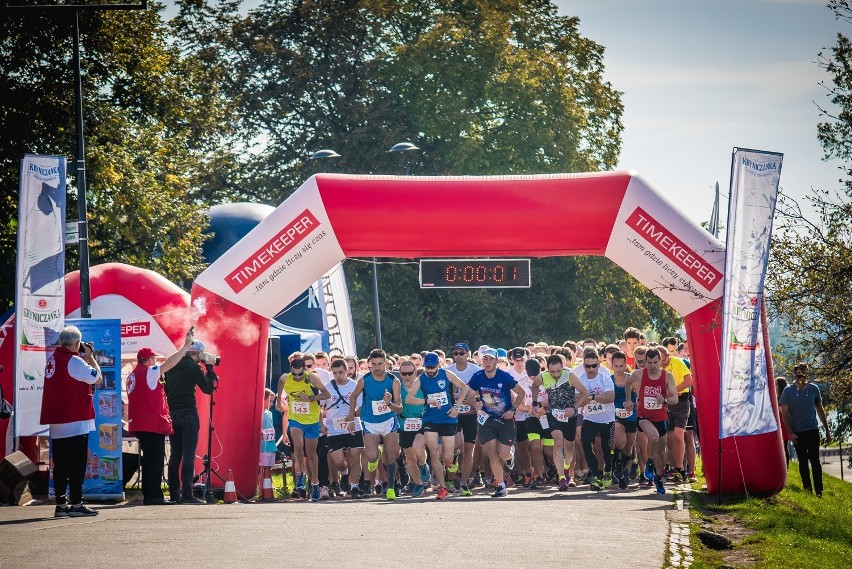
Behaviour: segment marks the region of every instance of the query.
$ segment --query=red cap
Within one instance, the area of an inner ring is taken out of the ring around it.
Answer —
[[[138,351],[137,355],[137,359],[144,360],[157,355],[155,351],[148,347],[144,347]]]

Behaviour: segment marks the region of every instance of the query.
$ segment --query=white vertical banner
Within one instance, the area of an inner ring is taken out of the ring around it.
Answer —
[[[52,351],[64,323],[65,297],[64,241],[66,202],[66,159],[58,156],[28,155],[22,160],[18,209],[18,244],[16,302],[16,370],[15,423],[17,436],[46,434],[47,427],[39,423],[45,364]]]
[[[342,264],[338,263],[313,284],[313,292],[320,301],[319,303],[322,310],[324,326],[329,335],[329,349],[339,351],[345,355],[356,355],[355,338],[347,285]]]
[[[758,434],[776,431],[778,427],[772,407],[768,385],[767,348],[764,344],[763,324],[761,318],[765,278],[783,155],[778,153],[735,148],[733,153],[726,247],[725,281],[723,301],[720,394],[720,438]]]

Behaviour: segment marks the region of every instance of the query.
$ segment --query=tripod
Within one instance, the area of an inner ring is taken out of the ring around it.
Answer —
[[[193,484],[203,477],[204,479],[204,499],[209,504],[213,504],[216,500],[210,485],[211,479],[211,474],[214,475],[225,485],[226,481],[211,464],[212,446],[212,442],[213,434],[215,430],[213,422],[213,413],[215,404],[214,400],[214,396],[218,388],[218,378],[213,381],[213,392],[210,394],[208,424],[208,437],[206,453],[202,458],[203,470],[198,474],[193,477]]]

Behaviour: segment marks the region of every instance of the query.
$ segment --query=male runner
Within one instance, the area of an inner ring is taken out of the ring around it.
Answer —
[[[294,456],[307,472],[311,482],[311,500],[315,502],[321,498],[319,482],[317,448],[320,431],[320,410],[318,402],[330,399],[330,394],[318,374],[307,372],[304,358],[295,358],[290,362],[291,372],[281,376],[278,383],[278,401],[289,401],[289,407],[287,415],[289,434]],[[305,472],[297,472],[294,494],[305,498]]]
[[[615,394],[611,373],[602,372],[597,350],[588,347],[583,354],[583,371],[578,377],[588,392],[588,396],[582,397],[578,406],[583,406],[583,422],[581,432],[582,444],[592,477],[590,485],[591,489],[599,491],[608,487],[611,481],[611,450],[614,434],[615,408],[614,404]],[[594,451],[594,445],[596,436],[600,436],[604,463],[604,473],[600,472],[597,458]]]
[[[553,460],[556,471],[560,491],[567,491],[569,487],[576,486],[572,476],[566,478],[565,465],[570,465],[574,456],[574,445],[577,429],[577,416],[576,409],[578,402],[586,399],[589,394],[586,388],[575,375],[565,369],[565,361],[562,355],[554,354],[547,358],[547,371],[542,373],[534,379],[532,389],[533,408],[532,415],[540,420],[543,429],[550,429],[553,440]],[[541,388],[547,393],[547,408],[542,407],[538,399]]]
[[[669,406],[669,429],[667,435],[667,445],[671,454],[674,469],[671,480],[676,483],[684,481],[687,477],[684,467],[685,445],[685,429],[688,421],[690,410],[690,395],[689,391],[693,384],[691,372],[682,359],[670,354],[675,351],[677,342],[674,338],[665,338],[663,346],[658,347],[661,359],[662,369],[671,372],[675,380],[675,385],[678,395],[678,401],[673,405]]]
[[[629,484],[629,469],[627,465],[633,453],[635,439],[638,428],[638,421],[635,406],[637,396],[634,390],[632,394],[633,409],[629,411],[623,407],[626,400],[626,384],[629,378],[627,371],[626,355],[620,351],[612,354],[612,361],[613,373],[612,378],[615,390],[615,415],[616,419],[614,443],[615,447],[614,466],[614,474],[620,489],[626,489]]]
[[[489,461],[497,488],[491,497],[504,497],[507,493],[504,478],[504,465],[511,455],[511,448],[515,438],[514,416],[518,406],[523,403],[524,395],[523,389],[507,372],[497,369],[497,351],[487,346],[479,350],[484,369],[474,374],[469,383],[470,388],[479,393],[479,399],[476,403],[479,441]]]
[[[438,482],[439,488],[435,498],[443,501],[449,493],[446,487],[444,468],[453,466],[454,451],[459,409],[452,402],[452,390],[453,386],[461,392],[460,400],[464,401],[467,397],[469,389],[468,385],[454,374],[440,368],[439,356],[433,352],[429,352],[423,357],[424,373],[415,379],[405,399],[405,403],[415,405],[426,404],[423,414],[423,431],[431,459],[432,472]],[[417,397],[417,390],[422,390],[423,398]],[[439,450],[438,442],[439,437],[441,445]]]
[[[668,405],[676,404],[678,399],[674,378],[671,373],[662,369],[661,364],[660,352],[650,348],[645,355],[645,369],[635,370],[626,384],[626,394],[625,409],[632,409],[632,391],[636,389],[638,397],[638,414],[639,427],[647,436],[649,453],[653,458],[653,480],[657,493],[665,494],[662,476],[662,468],[665,463]],[[646,472],[646,477],[651,478],[651,472]]]
[[[405,360],[399,366],[401,397],[403,404],[400,421],[399,441],[405,457],[406,469],[413,484],[412,497],[420,497],[425,492],[425,484],[429,484],[430,474],[427,464],[426,442],[423,433],[423,421],[424,403],[414,405],[406,402],[409,393],[413,393],[416,398],[425,400],[422,390],[412,390],[417,370],[412,362]]]
[[[456,389],[453,394],[456,402],[459,407],[458,428],[461,438],[457,445],[461,450],[460,462],[461,470],[461,496],[470,496],[471,494],[468,484],[473,467],[477,433],[476,409],[472,405],[472,398],[470,394],[465,402],[460,399],[461,391]],[[453,361],[446,369],[467,383],[476,372],[481,371],[481,367],[469,361],[470,351],[468,344],[460,342],[454,344],[451,352]]]
[[[361,457],[364,447],[364,441],[360,423],[357,419],[351,423],[348,420],[351,396],[357,385],[356,381],[348,377],[347,364],[343,359],[334,361],[331,365],[332,381],[326,385],[331,397],[323,403],[324,413],[324,429],[327,435],[328,459],[331,484],[330,489],[333,494],[342,494],[338,480],[340,471],[348,465],[350,489],[349,493],[352,498],[358,498],[360,494],[358,483],[361,473]],[[362,398],[358,399],[355,406],[360,408]]]
[[[386,371],[387,355],[382,349],[373,349],[368,357],[371,371],[358,380],[358,384],[350,397],[350,409],[348,421],[354,422],[358,396],[363,393],[363,403],[361,407],[361,419],[365,436],[365,452],[368,462],[368,471],[375,472],[379,463],[379,442],[383,443],[383,452],[382,457],[387,474],[388,487],[385,495],[388,500],[396,500],[396,493],[394,487],[397,466],[396,459],[399,453],[398,414],[402,409],[399,380]]]

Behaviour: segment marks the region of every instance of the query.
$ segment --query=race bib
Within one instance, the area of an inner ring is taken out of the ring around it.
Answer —
[[[471,410],[471,406],[467,405],[459,405],[455,407],[457,407],[458,411],[460,414],[469,413]]]
[[[449,403],[448,397],[446,392],[440,392],[438,393],[434,393],[428,394],[427,399],[428,403],[433,406],[440,408],[448,405]]]
[[[543,415],[539,417],[539,421],[543,429],[549,429],[549,421],[546,415]]]
[[[616,408],[615,413],[617,418],[625,419],[631,417],[633,413],[632,412],[622,408]]]
[[[372,409],[373,415],[380,415],[388,413],[390,409],[389,405],[383,400],[378,401],[372,401]]]
[[[310,402],[296,401],[291,401],[291,410],[293,414],[305,415],[310,413]]]
[[[575,415],[571,414],[569,415],[569,411],[566,409],[552,409],[551,412],[552,416],[559,422],[568,422]]]
[[[477,415],[477,422],[479,425],[483,425],[487,422],[488,416],[489,415],[485,412],[480,410]]]
[[[584,413],[586,415],[592,415],[599,414],[604,412],[604,407],[602,403],[591,403],[585,406]]]
[[[645,396],[644,399],[644,405],[646,409],[650,410],[661,409],[662,407],[662,402],[660,402],[654,397]]]
[[[403,426],[404,431],[409,432],[416,432],[422,429],[422,418],[405,418]]]
[[[336,417],[332,420],[332,424],[335,430],[348,430],[349,426],[349,422],[345,416]]]
[[[264,442],[275,442],[275,429],[273,428],[261,429]]]

